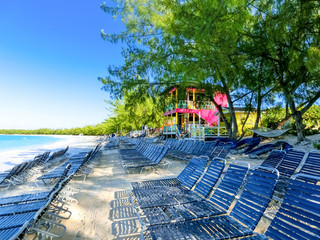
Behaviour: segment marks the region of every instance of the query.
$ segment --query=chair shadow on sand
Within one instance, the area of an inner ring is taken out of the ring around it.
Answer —
[[[129,199],[129,191],[116,191],[115,194],[115,200],[111,201],[110,205],[111,207],[110,213],[108,218],[113,221],[112,226],[112,233],[117,240],[136,240],[140,239],[140,235],[141,227],[139,220],[133,207]]]

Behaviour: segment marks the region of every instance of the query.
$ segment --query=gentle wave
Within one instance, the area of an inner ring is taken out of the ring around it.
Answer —
[[[61,138],[50,136],[29,135],[0,135],[0,152],[16,149],[23,149],[36,146],[39,145],[51,144],[57,142],[61,140]]]

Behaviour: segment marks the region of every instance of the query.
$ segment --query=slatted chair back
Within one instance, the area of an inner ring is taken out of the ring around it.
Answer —
[[[140,149],[138,149],[138,152],[142,154],[146,151],[147,151],[148,147],[149,149],[149,144],[145,142],[144,142]]]
[[[278,166],[277,169],[279,170],[280,174],[280,178],[284,180],[289,179],[294,173],[295,172],[302,161],[304,157],[305,153],[303,150],[293,149],[289,149],[291,150],[286,151],[286,154],[281,162]]]
[[[194,143],[187,153],[189,154],[193,154],[197,149],[198,147],[199,149],[199,145],[200,145],[202,141],[194,141]]]
[[[131,150],[135,150],[139,152],[141,148],[142,149],[143,148],[145,143],[142,141],[140,143],[136,145],[137,146],[132,149],[120,149],[120,151],[127,150],[129,150],[131,153]]]
[[[8,171],[8,174],[5,176],[0,184],[5,182],[5,180],[9,179],[13,176],[17,174],[19,172],[19,168],[20,169],[22,164],[20,164],[16,166],[11,169],[9,173]]]
[[[223,149],[225,145],[225,142],[219,142],[213,150],[208,156],[211,158],[217,157]]]
[[[185,152],[189,154],[193,154],[191,153],[196,149],[199,144],[199,141],[192,141],[192,143],[189,149],[188,148]]]
[[[141,153],[147,158],[148,158],[154,153],[156,149],[156,145],[150,144],[148,144],[148,147],[145,152]]]
[[[19,236],[24,234],[26,231],[29,224],[28,220],[25,224],[20,227],[14,227],[7,229],[0,230],[0,239],[10,239],[8,240],[20,239]]]
[[[169,139],[165,139],[165,140],[162,145],[164,146],[168,145]]]
[[[270,152],[268,156],[261,165],[263,166],[277,168],[283,159],[286,153],[285,151],[279,150],[274,150]]]
[[[320,151],[313,151],[309,153],[307,158],[299,173],[306,174],[318,177],[320,177]],[[315,181],[314,179],[310,178],[308,178],[309,181],[314,183]]]
[[[254,168],[249,171],[245,186],[243,192],[230,213],[230,215],[252,230],[256,227],[257,224],[264,212],[270,201],[274,191],[274,189],[279,177],[279,173],[277,169],[260,166]]]
[[[198,156],[203,155],[204,155],[204,154],[210,146],[211,146],[212,142],[204,142],[203,146],[199,151],[197,155],[200,155]],[[216,143],[215,141],[214,143]]]
[[[186,142],[186,140],[178,140],[178,142],[175,146],[175,148],[170,151],[176,152],[176,151],[181,149],[183,147]]]
[[[188,152],[189,150],[192,146],[194,142],[195,141],[189,140],[185,141],[187,142],[184,148],[181,149],[182,152]]]
[[[226,158],[230,151],[233,145],[233,143],[231,142],[226,142],[223,147],[223,148],[217,156],[218,157],[225,159],[226,159]]]
[[[216,141],[210,141],[206,149],[204,150],[203,148],[201,152],[204,152],[200,154],[202,155],[200,156],[209,156],[211,153],[215,148],[218,144]]]
[[[8,197],[0,198],[0,206],[2,206],[14,204],[23,202],[38,201],[48,198],[51,193],[51,191],[46,191],[48,192],[43,192],[31,194],[25,194],[21,195],[13,196]]]
[[[200,180],[196,185],[194,189],[194,192],[196,192],[205,198],[207,197],[219,179],[223,170],[225,167],[226,162],[224,159],[214,158],[210,163],[204,174]]]
[[[201,150],[204,145],[204,141],[197,141],[198,144],[197,145],[194,150],[193,150],[191,154],[196,155],[198,155],[200,150]]]
[[[176,143],[172,146],[173,147],[169,149],[173,150],[176,150],[180,148],[184,143],[184,140],[176,140]]]
[[[159,163],[163,158],[166,154],[168,150],[168,147],[164,146],[166,147],[160,147],[159,149],[159,153],[157,157],[155,158],[154,162],[155,164],[159,164]]]
[[[183,150],[187,145],[189,141],[187,140],[179,140],[182,142],[181,145],[175,150],[183,151]]]
[[[155,146],[154,150],[150,155],[148,158],[152,161],[155,162],[157,158],[158,158],[162,151],[163,147],[164,146]]]
[[[8,172],[3,172],[1,173],[0,174],[0,185],[6,178],[6,176],[10,173]]]
[[[132,149],[138,149],[143,143],[142,139],[139,139],[136,144]]]
[[[297,239],[295,240],[306,239],[311,240],[320,239],[320,185],[316,185],[311,183],[303,182],[294,178],[295,179],[291,179],[283,202],[267,230],[265,235],[274,239]],[[320,181],[319,177],[297,174],[295,177],[309,178],[315,181]]]
[[[211,201],[226,211],[229,209],[239,191],[243,184],[247,174],[250,166],[248,163],[244,162],[237,161],[233,161],[229,166],[221,182],[218,186],[216,190],[214,192],[210,200]]]
[[[198,160],[193,158],[194,159],[191,159],[189,163],[183,170],[179,175],[177,178],[186,188],[191,189],[199,179],[206,167],[206,162]]]
[[[169,149],[173,149],[177,143],[178,144],[180,141],[177,139],[173,139],[170,141],[169,148]]]

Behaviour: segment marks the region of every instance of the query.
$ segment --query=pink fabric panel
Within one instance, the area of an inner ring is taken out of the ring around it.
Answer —
[[[214,94],[216,95],[215,96],[214,98],[217,103],[223,107],[227,107],[228,103],[227,105],[227,99],[226,94],[222,94],[218,92]]]
[[[202,118],[207,121],[210,125],[217,125],[218,123],[218,116],[216,116],[214,115],[216,111],[214,110],[200,110],[201,118]],[[199,109],[197,114],[199,115]]]

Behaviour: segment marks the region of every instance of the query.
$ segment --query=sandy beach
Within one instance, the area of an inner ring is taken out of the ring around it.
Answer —
[[[106,150],[102,147],[100,153],[93,159],[91,164],[94,171],[83,181],[82,177],[75,177],[67,186],[74,188],[79,188],[80,192],[74,195],[78,202],[77,206],[70,204],[69,209],[72,213],[71,218],[60,222],[67,227],[66,233],[61,239],[66,240],[70,239],[83,240],[95,239],[96,240],[104,239],[108,240],[115,239],[140,239],[141,225],[128,197],[128,191],[131,187],[129,182],[174,177],[176,177],[187,164],[187,162],[182,161],[165,157],[158,166],[153,169],[146,169],[141,174],[138,172],[129,174],[124,171],[121,165],[118,149],[110,150]],[[67,137],[66,142],[62,142],[48,146],[53,150],[70,145],[70,149],[69,156],[73,153],[80,151],[92,149],[102,138],[97,137]],[[233,160],[245,161],[249,162],[251,166],[260,165],[265,157],[258,159],[251,159],[244,155],[235,154],[228,157],[227,162],[229,163]],[[264,217],[260,222],[256,230],[258,232],[263,233],[268,226],[270,221]],[[266,212],[271,216],[275,213],[279,206],[278,202],[272,201]],[[312,144],[294,147],[303,149],[307,152],[314,149]],[[285,140],[294,145],[296,138],[293,136],[288,136]],[[22,191],[20,187],[10,191],[9,196]],[[313,141],[319,139],[320,135],[315,135],[308,138]],[[26,235],[26,239],[32,239],[33,235]],[[34,187],[29,186],[29,192],[34,191]],[[0,195],[4,196],[9,194],[0,191]]]

